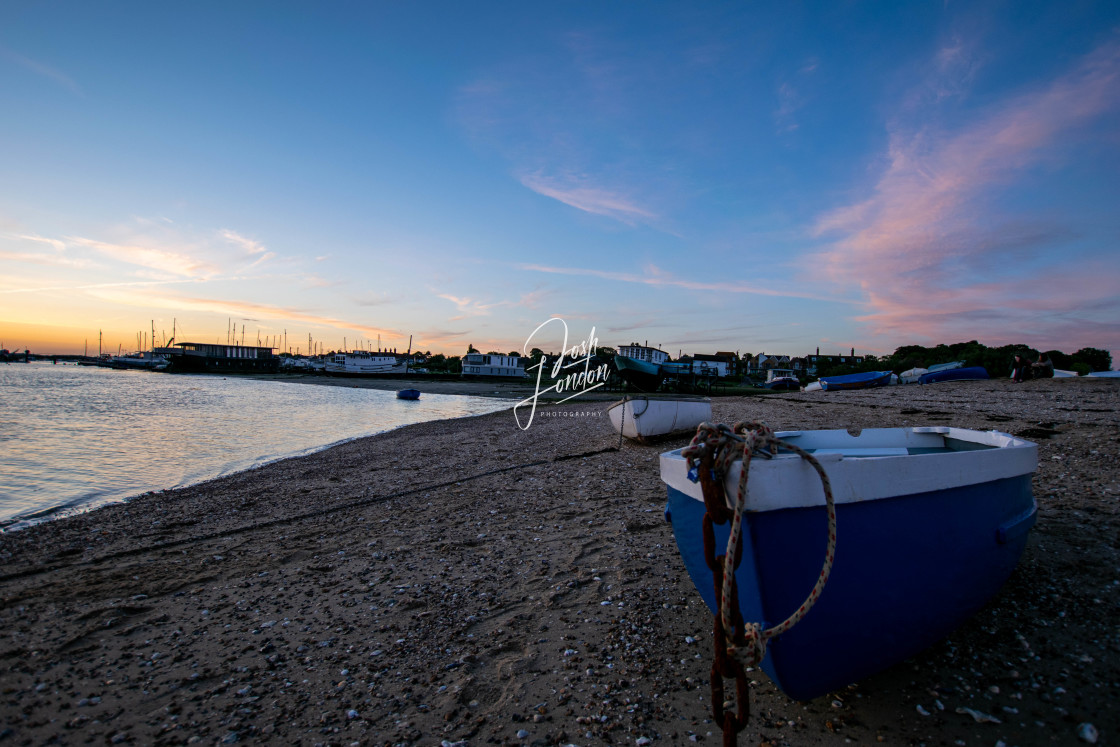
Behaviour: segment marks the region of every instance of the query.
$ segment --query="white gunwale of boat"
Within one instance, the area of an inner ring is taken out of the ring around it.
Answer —
[[[979,431],[938,426],[934,427],[865,429],[856,437],[843,430],[777,432],[777,437],[818,453],[814,454],[830,478],[836,503],[852,503],[950,489],[1034,473],[1038,463],[1038,445],[998,431]],[[771,459],[753,459],[748,482],[748,511],[761,511],[826,505],[820,479],[813,468],[794,453],[782,453]],[[687,479],[688,468],[678,449],[660,454],[661,478],[667,485],[699,501],[703,501],[700,485]],[[968,442],[987,448],[911,455],[903,452],[908,448],[940,448],[948,440]],[[742,461],[735,461],[725,481],[726,490],[737,490]]]
[[[606,411],[615,431],[632,440],[642,441],[694,430],[701,423],[711,419],[711,409],[710,398],[684,395],[668,396],[639,396],[627,397],[610,405]]]

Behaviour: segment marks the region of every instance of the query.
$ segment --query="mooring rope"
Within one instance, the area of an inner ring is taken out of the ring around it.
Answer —
[[[724,712],[722,702],[722,681],[717,687],[716,678],[722,676],[745,680],[744,667],[757,667],[765,657],[767,642],[795,626],[814,606],[826,584],[834,563],[837,533],[835,503],[829,478],[816,458],[796,445],[779,440],[770,427],[760,422],[740,422],[730,428],[725,425],[701,424],[690,444],[681,452],[702,488],[707,512],[704,518],[705,556],[715,580],[717,595],[716,651],[713,666],[713,708],[724,729],[725,744],[744,727],[749,713],[749,703],[741,702],[739,715]],[[756,454],[770,459],[782,449],[795,453],[810,464],[818,474],[824,491],[828,524],[828,541],[821,573],[805,601],[781,623],[765,629],[758,622],[743,622],[738,607],[738,595],[734,575],[741,559],[742,517],[747,505],[750,462]],[[731,525],[726,551],[722,557],[714,557],[714,533],[710,525],[724,523],[729,520]],[[724,481],[735,460],[743,461],[733,503],[724,491]],[[743,700],[749,691],[744,682],[738,680],[737,689]],[[728,658],[738,663],[737,667],[729,666]]]

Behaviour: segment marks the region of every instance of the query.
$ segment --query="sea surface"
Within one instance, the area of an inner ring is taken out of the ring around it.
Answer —
[[[310,453],[334,444],[418,422],[483,414],[510,407],[510,401],[490,398],[426,394],[418,401],[397,400],[395,392],[340,386],[318,386],[282,381],[203,375],[180,375],[34,362],[0,364],[0,531],[12,530],[151,491],[184,486],[250,468],[282,458]]]

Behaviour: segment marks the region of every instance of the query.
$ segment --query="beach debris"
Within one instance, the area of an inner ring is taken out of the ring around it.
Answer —
[[[1099,737],[1098,729],[1091,723],[1083,722],[1078,727],[1077,733],[1080,740],[1089,744],[1096,744]]]
[[[971,708],[963,707],[958,707],[955,713],[969,715],[978,723],[990,723],[999,724],[1003,723],[999,719]]]

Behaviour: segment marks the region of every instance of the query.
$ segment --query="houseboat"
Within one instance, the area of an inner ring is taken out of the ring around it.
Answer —
[[[490,376],[516,378],[524,378],[526,374],[524,358],[516,355],[512,356],[493,354],[471,353],[464,356],[462,363],[462,376]]]
[[[275,373],[279,367],[279,358],[273,354],[273,348],[269,347],[182,342],[170,347],[156,348],[153,354],[164,357],[168,361],[167,371],[174,373]]]
[[[406,373],[406,364],[395,352],[377,352],[356,350],[348,352],[337,353],[329,357],[324,366],[324,372],[329,375],[340,376],[365,376]]]

